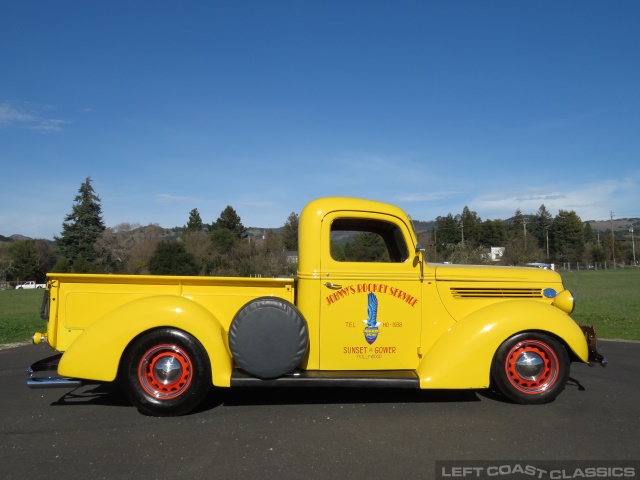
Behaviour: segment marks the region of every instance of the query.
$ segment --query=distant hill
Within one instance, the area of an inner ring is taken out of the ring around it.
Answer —
[[[249,237],[254,238],[261,238],[265,235],[267,231],[271,231],[276,234],[283,235],[284,227],[280,226],[275,228],[263,227],[247,227],[247,233]]]
[[[626,230],[633,226],[635,231],[640,235],[640,218],[624,218],[622,219],[613,219],[613,227],[615,231]],[[607,231],[611,231],[611,220],[588,220],[583,222],[583,224],[590,223],[592,230],[604,232]],[[423,231],[432,231],[436,224],[436,221],[418,221],[414,220],[415,229],[419,233]],[[514,217],[503,220],[507,224],[513,223]],[[526,215],[524,216],[530,219],[531,215]]]
[[[634,235],[636,231],[640,233],[640,218],[624,218],[622,219],[613,219],[613,225],[614,231],[623,230],[627,230],[631,227],[634,227]],[[592,230],[604,232],[605,231],[611,231],[611,220],[600,220],[598,221],[590,220],[583,223],[590,223]]]
[[[22,240],[31,240],[32,238],[18,234],[14,234],[8,237],[1,235],[0,236],[0,242],[10,242]]]
[[[413,221],[416,232],[417,233],[419,233],[427,231],[432,231],[436,225],[436,221],[435,220],[429,221],[419,221],[415,220]]]
[[[128,236],[134,236],[146,233],[149,228],[159,228],[161,231],[160,237],[166,240],[177,239],[181,234],[183,227],[164,228],[156,225],[150,225],[148,226],[135,226],[130,231],[126,232],[119,231],[118,233]],[[631,226],[640,237],[640,218],[623,218],[613,220],[613,226],[615,231],[628,230]],[[284,228],[281,226],[275,228],[265,227],[247,227],[247,232],[251,238],[261,238],[270,230],[275,233],[282,235]],[[611,232],[611,220],[587,220],[582,223],[590,223],[592,230],[603,232]],[[417,233],[432,231],[436,225],[436,220],[427,221],[413,220],[414,226]],[[14,234],[8,237],[0,235],[0,242],[10,242],[22,240],[30,240],[33,238],[18,234]],[[507,223],[511,223],[513,218],[503,220]],[[54,240],[46,240],[51,242]]]
[[[8,237],[1,235],[0,236],[0,242],[11,242],[25,240],[33,240],[33,238],[26,236],[18,234],[14,234]],[[54,240],[45,239],[44,240],[48,242],[52,242]]]
[[[30,240],[33,238],[17,234],[14,234],[9,237],[14,241],[25,240]]]
[[[614,231],[619,231],[623,230],[627,231],[630,227],[634,227],[634,232],[638,232],[640,236],[640,218],[624,218],[622,219],[613,219],[613,225]],[[611,220],[589,220],[582,223],[590,223],[592,230],[604,232],[611,231]],[[417,233],[434,230],[433,229],[436,225],[436,221],[420,221],[414,220],[414,225]],[[508,224],[513,222],[515,218],[512,217],[503,221]]]

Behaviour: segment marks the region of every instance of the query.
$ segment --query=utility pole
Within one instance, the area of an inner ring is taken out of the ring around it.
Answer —
[[[527,233],[526,224],[528,223],[526,219],[523,219],[524,238],[524,245],[526,248]]]
[[[615,242],[614,227],[613,220],[614,212],[610,211],[611,226],[612,244],[612,254],[613,266],[614,270],[616,268],[615,253]]]
[[[632,241],[633,260],[634,266],[636,265],[635,245],[634,241],[634,237],[633,232],[634,234],[633,226],[631,226],[629,232],[630,230]]]
[[[547,259],[549,259],[549,227],[546,227],[546,251]]]
[[[437,228],[434,228],[433,232],[434,250],[434,262],[437,262]]]

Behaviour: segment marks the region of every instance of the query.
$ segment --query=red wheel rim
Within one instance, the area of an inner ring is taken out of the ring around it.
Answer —
[[[147,393],[160,400],[168,400],[181,396],[188,388],[192,379],[192,362],[186,352],[174,345],[167,344],[154,346],[143,355],[139,363],[138,376],[140,384]]]
[[[508,380],[515,389],[526,394],[539,394],[545,392],[556,382],[559,372],[559,360],[554,350],[545,343],[537,340],[525,340],[514,345],[509,352],[505,361],[505,372]]]

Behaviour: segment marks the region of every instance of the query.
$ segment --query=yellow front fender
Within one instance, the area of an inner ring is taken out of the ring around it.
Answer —
[[[490,384],[490,368],[494,354],[502,343],[515,334],[525,331],[536,331],[547,332],[557,337],[582,361],[588,362],[588,347],[583,333],[580,328],[567,314],[548,304],[525,300],[511,300],[490,305],[475,312],[460,320],[438,339],[431,349],[427,352],[417,370],[421,388],[441,389],[486,388]]]
[[[69,347],[60,360],[58,371],[61,376],[102,381],[112,381],[116,378],[121,358],[126,347],[135,337],[148,330],[163,327],[170,327],[182,330],[194,336],[204,347],[208,354],[211,366],[213,384],[217,386],[229,386],[232,367],[232,361],[224,342],[225,332],[218,320],[204,307],[184,297],[165,295],[144,298],[130,302],[108,313],[89,326]]]

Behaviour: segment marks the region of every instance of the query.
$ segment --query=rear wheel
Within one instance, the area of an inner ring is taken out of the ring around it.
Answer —
[[[197,407],[205,398],[211,386],[211,370],[206,352],[201,344],[192,336],[183,331],[167,328],[150,332],[135,340],[126,351],[122,368],[122,374],[127,395],[141,413],[156,416],[168,416],[185,414]]]
[[[557,340],[551,336],[535,332],[526,332],[514,336],[503,343],[498,350],[493,360],[491,371],[492,381],[499,391],[514,402],[524,404],[539,404],[551,402],[557,397],[564,388],[569,376],[570,363],[568,354],[564,346]]]

